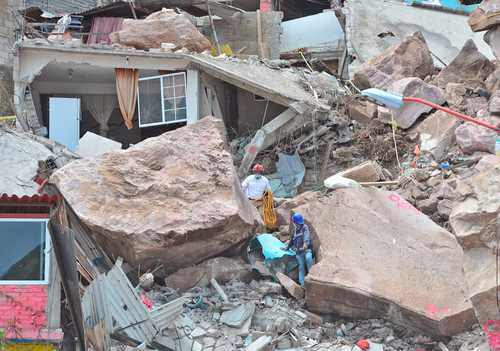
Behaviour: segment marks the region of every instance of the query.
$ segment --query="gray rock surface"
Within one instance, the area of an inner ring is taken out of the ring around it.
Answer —
[[[218,255],[240,243],[252,235],[257,219],[256,212],[242,193],[225,140],[223,122],[212,117],[207,117],[196,123],[146,140],[129,149],[107,153],[96,158],[75,161],[54,173],[50,180],[59,190],[79,218],[95,235],[98,241],[108,254],[115,257],[121,256],[132,265],[140,264],[143,269],[161,262],[168,273],[192,265]]]

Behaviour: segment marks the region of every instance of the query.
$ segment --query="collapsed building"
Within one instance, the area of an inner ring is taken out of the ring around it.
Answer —
[[[9,341],[27,340],[56,347],[109,350],[120,344],[161,350],[286,349],[422,349],[461,350],[498,347],[497,278],[499,169],[495,146],[497,133],[424,106],[409,105],[395,111],[362,98],[359,89],[378,88],[448,106],[499,128],[496,66],[488,46],[468,39],[470,29],[462,27],[467,18],[455,12],[471,13],[472,30],[488,30],[494,48],[495,6],[421,1],[376,2],[372,8],[354,0],[304,6],[304,2],[177,2],[165,10],[163,1],[115,2],[46,17],[49,8],[27,8],[22,12],[28,19],[14,55],[14,102],[17,125],[27,133],[0,130],[0,140],[11,147],[1,161],[9,165],[3,177],[0,204],[15,222],[27,222],[35,217],[45,224],[45,242],[52,242],[54,253],[37,256],[51,272],[36,281],[44,288],[30,290],[39,301],[23,323],[14,322],[17,338],[7,333]],[[262,219],[241,191],[240,181],[256,160],[266,165],[274,193],[286,198],[276,201],[277,228],[272,235],[263,233]],[[295,258],[284,253],[281,241],[288,238],[290,211],[301,211],[312,229],[316,260],[302,289],[295,282]],[[452,39],[424,30],[428,19],[447,19],[464,34]],[[388,15],[371,27],[364,24],[371,12],[412,13],[417,19],[398,24]],[[16,301],[23,296],[15,287],[23,283],[10,279],[8,295]],[[2,321],[7,327],[16,317],[11,311]],[[362,38],[376,35],[375,46]],[[368,346],[354,342],[369,338]]]

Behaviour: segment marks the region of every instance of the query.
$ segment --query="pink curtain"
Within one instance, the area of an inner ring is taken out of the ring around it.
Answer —
[[[113,44],[109,36],[110,33],[121,30],[123,21],[123,18],[113,17],[93,17],[90,33],[87,40],[87,44],[96,44],[100,43]]]
[[[138,87],[139,70],[137,69],[115,68],[115,73],[117,94],[120,110],[126,126],[129,130],[133,128],[133,119],[135,111],[137,99]]]

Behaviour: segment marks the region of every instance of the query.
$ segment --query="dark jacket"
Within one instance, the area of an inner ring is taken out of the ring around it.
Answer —
[[[304,253],[303,247],[305,242],[306,246],[306,249],[312,249],[312,242],[309,229],[306,223],[300,226],[294,224],[294,226],[290,240],[287,247],[287,250],[293,247],[297,253]]]

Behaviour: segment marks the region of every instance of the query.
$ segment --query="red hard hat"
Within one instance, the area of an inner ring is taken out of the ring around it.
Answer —
[[[256,173],[263,173],[264,169],[263,165],[256,163],[253,167],[253,172]]]

